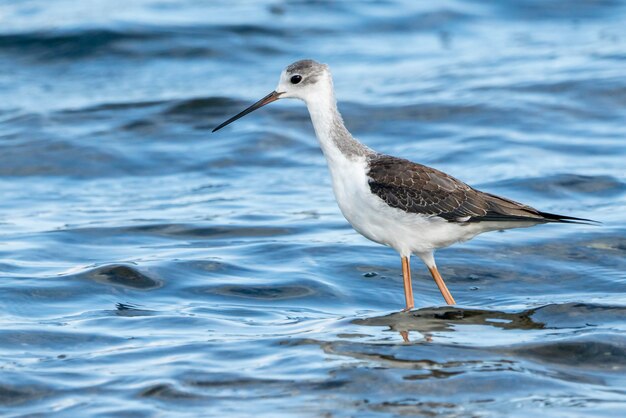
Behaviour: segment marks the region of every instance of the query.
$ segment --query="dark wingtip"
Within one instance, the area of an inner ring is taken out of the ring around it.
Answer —
[[[601,225],[603,222],[596,221],[591,219],[581,218],[555,214],[544,212],[539,212],[539,214],[549,222],[554,222],[567,223],[578,224],[597,225]]]

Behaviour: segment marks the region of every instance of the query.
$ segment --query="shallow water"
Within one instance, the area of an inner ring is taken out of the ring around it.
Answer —
[[[400,416],[618,416],[626,410],[626,153],[624,123],[626,119],[626,4],[622,2],[411,2],[225,1],[54,1],[0,2],[0,354],[0,412],[5,415],[88,416]],[[327,170],[302,103],[275,103],[213,135],[209,129],[272,90],[284,65],[308,56],[330,64],[347,127],[370,147],[440,168],[482,189],[531,204],[543,210],[601,220],[602,226],[552,225],[488,234],[437,253],[439,268],[460,305],[447,308],[423,265],[413,262],[416,311],[397,314],[404,301],[399,259],[392,250],[369,242],[351,230],[334,203]]]

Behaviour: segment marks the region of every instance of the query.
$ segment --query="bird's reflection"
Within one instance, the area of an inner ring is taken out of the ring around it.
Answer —
[[[538,309],[531,309],[515,313],[498,311],[445,306],[446,307],[424,308],[407,312],[398,312],[382,316],[358,319],[352,321],[355,325],[370,326],[387,326],[391,329],[398,332],[404,342],[410,342],[410,331],[419,332],[427,342],[432,340],[432,332],[451,331],[455,325],[487,325],[498,328],[523,330],[536,329],[542,329],[546,326],[540,322],[533,321],[532,316]]]

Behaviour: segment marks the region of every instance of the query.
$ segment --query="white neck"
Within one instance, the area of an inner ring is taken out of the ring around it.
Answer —
[[[328,88],[317,92],[318,93],[306,100],[307,107],[309,111],[316,135],[322,150],[330,165],[340,159],[351,159],[371,153],[372,151],[355,139],[352,136],[345,126],[342,118],[338,110],[331,83]]]

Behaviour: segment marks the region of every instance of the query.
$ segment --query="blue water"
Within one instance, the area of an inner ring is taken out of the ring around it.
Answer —
[[[621,416],[626,409],[626,5],[619,1],[344,1],[232,1],[0,0],[0,377],[0,414],[7,416],[264,416],[457,416],[461,417]],[[302,102],[277,102],[212,135],[210,129],[274,89],[283,67],[300,58],[313,58],[331,65],[340,106],[349,129],[372,148],[439,168],[481,189],[513,198],[547,211],[600,220],[602,226],[552,225],[488,234],[437,253],[439,267],[459,305],[447,308],[424,266],[413,261],[416,310],[406,315],[399,258],[392,250],[369,242],[352,230],[336,208],[325,163]]]

